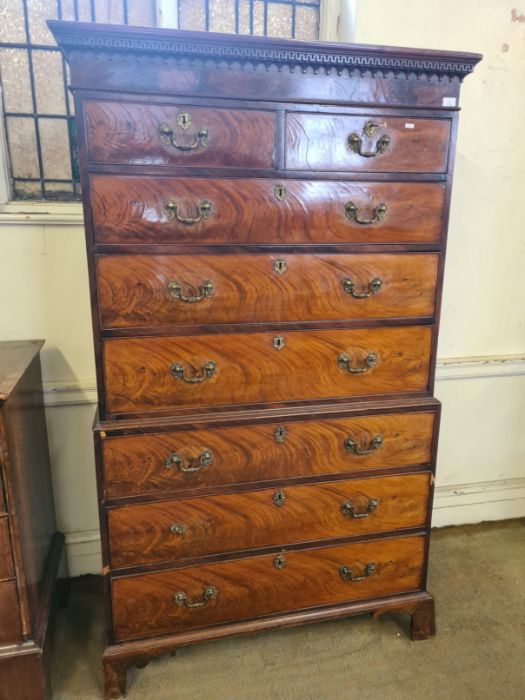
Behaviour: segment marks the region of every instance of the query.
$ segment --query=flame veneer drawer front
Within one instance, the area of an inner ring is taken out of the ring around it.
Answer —
[[[304,485],[294,485],[251,491],[118,507],[108,510],[108,527],[112,566],[116,568],[144,564],[152,564],[195,557],[276,546],[378,533],[425,526],[426,521],[429,478],[428,472],[409,475],[350,480]]]
[[[399,392],[425,392],[428,386],[432,328],[428,326],[409,326],[350,330],[294,331],[280,333],[257,333],[114,339],[105,340],[103,349],[107,407],[110,413],[127,413],[168,410],[181,407],[215,406],[233,404],[251,404],[387,394]]]
[[[431,449],[436,413],[427,411],[347,418],[317,419],[215,429],[189,430],[107,438],[102,441],[102,459],[107,497],[113,498],[161,493],[182,489],[245,483],[300,476],[347,473],[368,469],[428,464],[431,460]]]
[[[448,165],[448,149],[451,123],[449,119],[426,119],[407,117],[394,117],[376,114],[370,116],[352,115],[339,115],[288,113],[286,120],[286,169],[292,170],[348,171],[354,172],[445,173]]]
[[[420,536],[410,536],[327,547],[248,557],[242,559],[135,576],[114,578],[112,582],[113,627],[116,641],[171,633],[218,623],[390,595],[419,589],[421,585],[425,538]]]
[[[445,189],[444,183],[404,182],[366,182],[243,178],[239,179],[150,177],[123,175],[92,174],[89,179],[95,242],[100,243],[144,244],[149,243],[178,244],[274,244],[421,243],[439,242],[441,236]]]
[[[173,325],[221,324],[358,319],[432,317],[434,312],[438,263],[438,254],[391,254],[317,255],[301,254],[203,255],[199,256],[183,255],[161,256],[156,255],[98,256],[97,269],[101,325],[105,328],[159,327]]]
[[[258,169],[265,169],[274,167],[276,122],[275,113],[269,111],[180,106],[126,102],[96,101],[88,100],[84,105],[84,116],[88,158],[91,162],[133,165],[170,166],[248,167]]]

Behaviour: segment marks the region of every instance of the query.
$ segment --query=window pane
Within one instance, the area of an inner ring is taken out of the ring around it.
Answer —
[[[73,183],[62,183],[46,182],[44,188],[45,199],[54,200],[71,200],[75,198]]]
[[[17,43],[25,43],[26,39],[23,10],[22,5],[22,0],[0,0],[0,42]]]
[[[148,2],[144,0],[128,0],[128,23],[137,26],[145,26],[152,27],[156,25],[155,6],[155,2]]]
[[[295,29],[296,33],[295,38],[303,40],[317,40],[319,32],[319,12],[318,8],[312,7],[305,7],[297,6],[296,11]]]
[[[35,131],[35,123],[34,118],[6,117],[6,125],[12,176],[20,178],[39,178],[40,176],[37,155],[37,151]]]
[[[27,49],[0,49],[0,75],[2,83],[4,104],[4,108],[6,112],[20,112],[33,113],[33,108],[29,78],[29,71]]]
[[[44,174],[44,178],[49,179],[71,179],[71,164],[69,148],[69,143],[67,123],[67,119],[52,119],[40,118],[39,125],[41,148]]]
[[[42,190],[40,182],[28,182],[14,181],[13,186],[13,194],[16,199],[42,199]]]
[[[269,3],[268,6],[267,29],[267,35],[275,37],[286,37],[290,38],[292,35],[292,7],[289,5],[273,3]]]
[[[253,35],[264,35],[264,7],[265,3],[261,0],[255,0],[254,4],[253,13]]]
[[[32,52],[33,60],[33,67],[37,108],[37,112],[41,114],[66,114],[65,93],[62,66],[62,59],[60,53],[52,51],[41,51],[35,50]]]
[[[209,0],[209,31],[228,33],[235,33],[235,7],[234,0]]]
[[[55,45],[55,42],[46,24],[46,19],[57,19],[57,4],[56,0],[26,0],[28,13],[30,41],[34,44],[51,45]]]
[[[113,23],[122,24],[124,20],[123,9],[123,4],[122,0],[95,0],[95,16],[96,22],[105,23]]]
[[[205,4],[204,0],[182,0],[179,5],[179,25],[181,29],[194,30],[205,30]]]

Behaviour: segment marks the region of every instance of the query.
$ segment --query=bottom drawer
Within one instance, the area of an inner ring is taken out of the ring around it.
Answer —
[[[114,637],[118,641],[179,632],[212,624],[376,597],[420,589],[424,554],[425,536],[408,536],[343,545],[257,556],[176,570],[112,579],[112,594]]]

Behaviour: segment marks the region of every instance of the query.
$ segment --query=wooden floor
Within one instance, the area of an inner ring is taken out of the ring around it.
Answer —
[[[525,693],[525,520],[441,530],[432,533],[429,591],[437,597],[438,637],[425,642],[408,642],[403,618],[372,621],[369,616],[262,634],[255,637],[217,642],[180,650],[175,658],[161,658],[140,671],[133,669],[129,675],[128,700],[404,700],[481,700],[499,698],[523,700]],[[93,576],[74,580],[69,607],[59,613],[54,660],[54,700],[93,700],[102,698],[102,679],[99,659],[102,647],[102,602],[99,579]]]

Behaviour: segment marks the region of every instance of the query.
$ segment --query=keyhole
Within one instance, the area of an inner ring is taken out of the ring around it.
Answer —
[[[273,339],[273,345],[275,349],[279,350],[283,348],[285,344],[285,340],[283,336],[278,336]]]
[[[283,201],[286,197],[286,189],[284,185],[282,184],[276,184],[274,188],[274,195],[278,201]]]
[[[275,440],[279,443],[283,443],[285,439],[287,432],[283,425],[279,425],[276,429],[274,433],[275,437]]]
[[[186,112],[182,112],[178,114],[177,119],[178,124],[181,128],[185,129],[189,127],[191,123],[191,119],[189,114]]]
[[[285,260],[279,259],[274,262],[273,268],[275,272],[279,274],[283,274],[287,269],[287,264]]]

